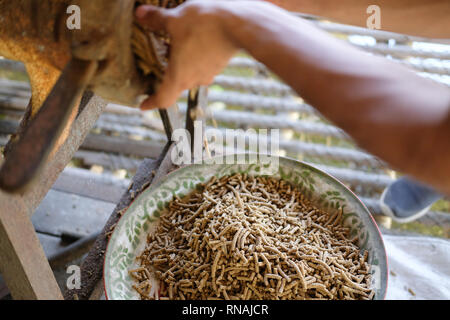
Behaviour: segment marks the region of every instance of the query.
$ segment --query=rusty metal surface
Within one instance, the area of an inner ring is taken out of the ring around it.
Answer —
[[[70,116],[79,105],[80,98],[97,67],[96,62],[73,59],[66,68],[44,104],[36,115],[30,122],[16,143],[13,149],[9,152],[3,165],[0,171],[0,188],[7,191],[12,192],[23,190],[33,180],[48,158],[52,150],[56,145],[65,127],[72,124],[69,122],[75,118]]]
[[[189,132],[190,136],[191,150],[193,156],[196,149],[194,149],[195,133],[195,129],[194,125],[195,121],[200,121],[204,119],[204,110],[206,109],[208,98],[208,91],[207,87],[202,86],[197,88],[190,90],[188,94],[187,108],[186,117],[186,130]],[[202,124],[203,125],[202,132],[204,132],[204,128],[205,122],[203,121]]]
[[[155,79],[146,79],[138,70],[131,44],[131,38],[134,20],[134,0],[14,0],[0,0],[0,55],[23,62],[30,76],[30,80],[33,91],[33,115],[36,113],[64,67],[72,57],[100,62],[100,68],[91,81],[90,89],[107,100],[131,106],[137,107],[139,103],[139,97],[153,87]],[[81,29],[68,30],[66,23],[69,16],[66,9],[71,5],[79,5],[82,14]]]
[[[135,0],[75,0],[71,1],[63,0],[31,0],[27,1],[21,0],[15,2],[0,0],[0,54],[12,59],[24,61],[30,79],[32,95],[27,115],[22,122],[21,130],[13,138],[6,148],[7,158],[0,172],[0,188],[10,192],[24,191],[25,187],[42,167],[54,145],[58,146],[66,137],[60,134],[74,118],[73,109],[77,96],[89,85],[90,90],[110,101],[137,107],[143,95],[154,91],[156,79],[145,76],[138,70],[131,42],[134,28]],[[73,5],[78,6],[82,15],[81,28],[70,30],[66,24],[68,17],[68,8]],[[70,60],[69,66],[60,77],[61,68]]]
[[[173,130],[172,124],[171,124],[168,112],[166,109],[159,109],[159,111],[163,124],[166,135],[169,142],[172,136]]]
[[[73,30],[68,33],[71,40],[72,55],[80,59],[100,61],[100,68],[91,81],[91,90],[109,101],[131,106],[138,107],[140,96],[149,92],[153,92],[154,80],[145,78],[138,69],[131,43],[134,19],[135,0],[73,0],[70,4],[78,5],[83,13],[80,30]]]
[[[162,121],[163,123],[164,130],[167,137],[167,141],[171,141],[173,131],[177,129],[182,128],[180,113],[180,112],[179,108],[177,104],[174,105],[166,109],[159,109],[159,113]]]
[[[134,24],[135,0],[84,0],[28,1],[20,0],[15,2],[0,0],[0,54],[12,59],[24,61],[30,79],[32,96],[27,114],[22,123],[21,129],[6,148],[8,156],[0,173],[0,188],[10,192],[21,192],[42,166],[54,145],[65,139],[61,134],[69,120],[73,121],[73,108],[77,97],[89,84],[89,89],[108,100],[137,107],[142,95],[153,91],[156,80],[143,76],[137,67],[131,43]],[[82,15],[80,28],[71,30],[65,25],[68,18],[67,8],[74,5],[78,6]],[[70,66],[65,68],[61,77],[60,72],[68,60]]]
[[[62,146],[50,158],[45,165],[38,178],[36,185],[37,187],[31,188],[24,194],[20,195],[23,200],[30,209],[30,214],[32,214],[55,181],[73,157],[94,124],[100,115],[106,107],[106,102],[102,99],[94,95],[87,104],[83,112],[78,117],[70,129],[68,137]]]

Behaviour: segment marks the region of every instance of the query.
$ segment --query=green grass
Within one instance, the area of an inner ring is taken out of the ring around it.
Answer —
[[[450,229],[442,226],[428,226],[418,222],[414,222],[403,224],[398,223],[394,221],[392,223],[392,229],[400,230],[410,232],[416,233],[424,235],[445,238],[450,238]]]
[[[431,210],[434,211],[438,211],[450,213],[450,202],[445,200],[439,200],[432,206]]]
[[[222,74],[225,75],[229,76],[233,76],[246,77],[251,78],[256,76],[256,72],[253,70],[249,68],[233,68],[229,67],[225,69]]]
[[[4,78],[10,80],[28,82],[29,80],[28,75],[20,72],[9,71],[5,70],[0,70],[0,78]]]

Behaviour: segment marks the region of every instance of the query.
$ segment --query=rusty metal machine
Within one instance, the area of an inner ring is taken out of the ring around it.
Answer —
[[[0,0],[0,54],[10,59],[23,61],[29,74],[32,90],[32,97],[27,114],[23,120],[20,131],[5,149],[5,161],[0,171],[0,188],[6,191],[13,192],[23,190],[37,173],[53,150],[65,140],[64,133],[76,117],[81,96],[87,90],[91,91],[108,101],[130,106],[137,107],[144,96],[153,92],[163,73],[163,66],[166,52],[163,38],[143,32],[134,22],[134,11],[137,4],[149,3],[166,7],[176,6],[181,1],[123,0],[22,0],[18,1]],[[74,5],[81,9],[80,28],[71,30],[65,25],[69,16],[67,8]],[[148,50],[148,54],[143,57],[138,51]],[[163,119],[167,118],[163,111]]]
[[[134,12],[137,5],[144,3],[173,8],[184,0],[0,0],[0,56],[24,63],[30,80],[32,96],[18,131],[6,145],[0,171],[0,271],[14,299],[59,299],[63,298],[35,232],[30,217],[78,148],[109,101],[132,107],[138,107],[143,96],[153,93],[163,75],[167,56],[168,38],[164,35],[153,35],[140,28],[134,21]],[[166,174],[172,166],[168,154],[173,145],[170,141],[171,133],[180,123],[171,122],[179,116],[175,107],[160,112],[169,141],[158,160],[146,159],[141,165],[129,190],[133,196],[127,192],[117,206],[82,266],[82,289],[65,295],[67,299],[84,299],[94,296],[100,283],[104,251],[107,243],[107,235],[120,217],[120,213],[154,178],[149,172],[157,170],[156,176]],[[205,90],[196,88],[189,93],[186,127],[192,130],[197,106],[204,102]],[[80,29],[67,28],[68,10],[69,6],[77,6],[81,12]]]

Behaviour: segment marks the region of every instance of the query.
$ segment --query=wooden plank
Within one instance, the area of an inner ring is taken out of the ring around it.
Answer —
[[[123,169],[131,171],[136,171],[139,165],[142,161],[142,159],[137,159],[124,156],[119,154],[119,155],[103,152],[89,151],[83,150],[79,150],[74,157],[82,160],[85,166],[99,165],[104,167],[112,171]]]
[[[4,147],[7,143],[9,140],[9,138],[8,137],[4,135],[0,135],[0,147]],[[0,151],[0,164],[3,159],[3,155]]]
[[[163,149],[165,144],[158,141],[141,140],[143,141],[134,140],[122,137],[116,137],[92,134],[87,137],[82,146],[83,149],[110,152],[136,156],[144,158],[157,158]]]
[[[59,149],[55,151],[53,156],[47,163],[31,188],[21,195],[13,195],[0,192],[0,268],[13,297],[17,299],[61,299],[62,297],[54,277],[29,217],[41,201],[61,172],[72,158],[100,114],[107,105],[103,100],[95,96],[88,100],[82,99],[81,107],[88,106],[78,117],[70,129],[68,137]]]
[[[33,214],[35,210],[53,184],[69,162],[84,140],[90,130],[106,106],[106,102],[97,96],[93,96],[90,100],[85,109],[78,117],[72,126],[69,136],[64,143],[55,154],[47,163],[43,169],[34,186],[22,197],[27,207],[30,208],[30,214]]]
[[[77,264],[77,260],[88,250],[80,251],[80,249],[70,253],[71,261],[61,261],[60,257],[63,252],[71,247],[66,244],[62,242],[60,237],[53,236],[37,232],[37,235],[42,246],[46,256],[49,260],[49,262],[57,281],[59,286],[61,289],[65,287],[65,283],[68,275],[65,273],[66,269],[65,270],[66,265],[71,264]],[[2,276],[0,274],[0,300],[10,293],[6,285]],[[68,262],[64,264],[64,262]]]
[[[28,90],[11,90],[10,88],[0,87],[0,96],[10,97],[23,98],[29,100],[31,97],[31,92]]]
[[[7,88],[11,89],[12,90],[26,91],[31,92],[31,88],[29,83],[27,82],[10,80],[8,79],[0,79],[0,87]]]
[[[103,201],[85,197],[56,190],[50,190],[37,209],[32,218],[33,225],[38,232],[59,237],[64,234],[68,234],[76,236],[79,238],[88,236],[101,230],[114,208],[115,204]]]
[[[0,107],[3,108],[11,109],[16,110],[23,110],[27,107],[26,106],[28,103],[29,99],[18,97],[10,97],[0,96]],[[25,108],[24,107],[25,104]]]
[[[116,137],[90,133],[82,143],[81,148],[89,150],[118,153],[118,154],[131,155],[140,157],[157,158],[164,147],[164,143],[157,141],[142,140],[142,141],[130,139],[125,137]],[[15,120],[2,119],[4,120],[0,120],[0,134],[12,134],[16,132],[19,126],[19,122]]]
[[[2,205],[0,212],[0,270],[11,293],[14,299],[62,299],[62,295],[51,270],[41,245],[29,217],[28,209],[19,197],[12,197],[0,192],[0,202]]]
[[[112,203],[117,203],[127,188],[130,182],[128,179],[121,179],[108,175],[97,174],[85,169],[73,168],[66,168],[56,181],[52,188],[55,190],[76,194],[81,196],[88,197]]]
[[[22,111],[6,109],[0,109],[0,116],[5,116],[8,118],[12,118],[18,120],[19,120],[23,117],[23,113]]]
[[[15,133],[19,127],[19,123],[18,121],[10,120],[0,120],[0,134],[6,135]]]
[[[64,249],[66,247],[62,242],[61,244],[61,239],[58,237],[48,235],[40,233],[37,233],[37,235],[45,253],[47,257],[48,257],[57,253]],[[0,274],[0,300],[10,293],[8,289],[2,276]]]
[[[17,72],[26,73],[26,70],[24,64],[21,62],[5,59],[1,58],[0,61],[0,69],[5,70]]]

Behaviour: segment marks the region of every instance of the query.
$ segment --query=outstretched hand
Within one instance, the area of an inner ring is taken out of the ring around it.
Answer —
[[[141,108],[145,110],[156,108],[166,108],[174,104],[182,91],[201,85],[209,85],[217,74],[223,70],[237,49],[232,40],[228,37],[227,32],[222,20],[226,15],[224,8],[228,5],[220,1],[191,1],[172,9],[164,9],[149,5],[141,5],[136,12],[137,21],[149,31],[163,31],[170,35],[171,41],[171,48],[168,66],[163,80],[156,93],[143,102]]]

